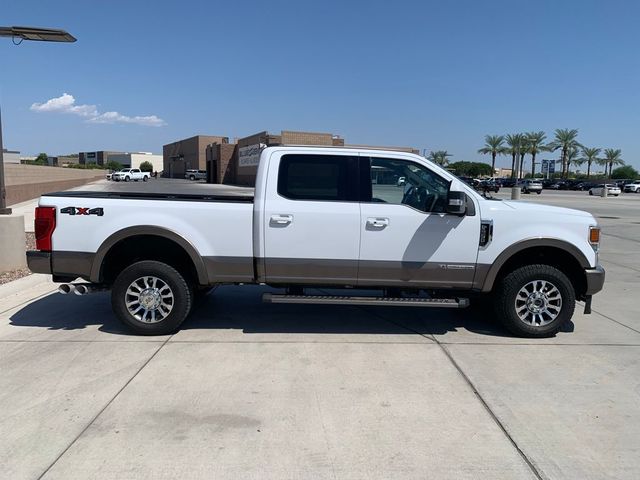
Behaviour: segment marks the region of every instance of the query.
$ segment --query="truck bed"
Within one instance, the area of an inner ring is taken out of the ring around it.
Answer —
[[[159,179],[146,182],[119,182],[99,183],[83,186],[76,189],[50,193],[42,195],[46,197],[97,198],[141,199],[150,200],[197,201],[232,202],[252,203],[254,199],[254,188],[217,184],[208,184]]]

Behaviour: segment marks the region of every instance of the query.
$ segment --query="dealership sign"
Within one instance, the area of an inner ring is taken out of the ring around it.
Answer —
[[[542,160],[542,173],[547,173],[551,174],[555,173],[555,160]]]
[[[257,144],[255,145],[247,146],[239,148],[239,152],[238,165],[242,167],[251,166],[258,166],[261,152],[266,146],[265,144]]]

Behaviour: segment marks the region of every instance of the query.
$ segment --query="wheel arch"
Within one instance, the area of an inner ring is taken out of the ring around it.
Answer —
[[[110,235],[101,245],[98,249],[92,265],[90,277],[92,282],[100,283],[105,281],[105,262],[113,252],[131,242],[140,241],[144,239],[153,241],[153,237],[165,245],[174,245],[174,252],[183,252],[183,258],[190,268],[195,280],[202,285],[209,284],[206,268],[202,258],[192,243],[181,235],[167,228],[149,225],[143,225],[124,228]],[[154,258],[144,258],[150,260]]]
[[[558,239],[530,239],[513,244],[502,252],[488,270],[481,283],[481,292],[491,292],[498,281],[510,272],[521,266],[533,264],[546,264],[557,268],[567,275],[572,282],[579,298],[586,290],[586,278],[585,269],[591,268],[589,261],[582,251],[571,243]]]

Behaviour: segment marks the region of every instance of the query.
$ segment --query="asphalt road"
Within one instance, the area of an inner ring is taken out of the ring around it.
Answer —
[[[368,307],[261,305],[261,287],[222,287],[210,295],[176,335],[151,338],[131,336],[113,319],[107,292],[83,297],[51,294],[55,287],[46,277],[33,275],[0,288],[0,478],[95,479],[222,478],[380,478],[505,478],[640,479],[640,316],[635,297],[640,283],[640,195],[601,199],[580,192],[546,192],[523,199],[590,210],[604,227],[601,260],[608,272],[604,291],[595,297],[592,316],[577,312],[571,324],[554,338],[540,340],[514,339],[491,320],[469,311]]]

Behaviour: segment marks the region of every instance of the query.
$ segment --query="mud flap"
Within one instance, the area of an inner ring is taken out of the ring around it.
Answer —
[[[591,295],[587,295],[585,298],[584,312],[582,313],[587,314],[591,314],[591,307],[592,297]]]

